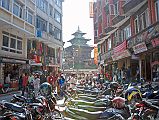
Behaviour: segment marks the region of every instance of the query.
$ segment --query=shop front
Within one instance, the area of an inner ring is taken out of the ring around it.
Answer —
[[[153,47],[152,58],[151,66],[152,72],[152,81],[155,82],[159,82],[159,38],[156,38],[152,40],[151,41]]]
[[[130,58],[131,54],[127,48],[127,41],[125,41],[113,49],[112,59],[113,61],[113,66],[117,68],[114,69],[114,71],[118,76],[118,80],[119,78],[122,79],[123,77],[127,77],[125,75],[126,71],[124,71],[130,67]]]
[[[113,71],[112,64],[113,66],[112,62],[113,64],[111,56],[112,52],[110,51],[108,51],[105,56],[104,66],[105,70],[104,68],[105,78],[111,81],[112,79]]]
[[[158,55],[159,49],[159,22],[157,22],[142,31],[138,34],[128,39],[128,48],[133,50],[133,55],[131,56],[137,58],[135,61],[138,61],[138,64],[140,68],[140,77],[145,78],[146,81],[158,81],[158,69],[159,53]],[[133,58],[133,63],[134,61],[134,59]]]
[[[132,72],[132,75],[134,76],[136,75],[136,71],[139,67],[140,74],[140,78],[144,78],[146,81],[150,81],[151,79],[150,64],[149,65],[150,61],[150,57],[149,54],[146,54],[148,50],[148,49],[145,42],[142,42],[132,47],[134,52],[132,56],[132,63],[136,63],[134,66],[134,64],[132,65],[134,68]],[[149,73],[146,72],[150,71],[149,72]]]
[[[1,83],[6,85],[7,83],[9,86],[11,91],[12,90],[17,90],[18,88],[19,82],[19,78],[21,74],[22,76],[22,73],[29,71],[28,60],[22,59],[9,58],[5,57],[0,57],[1,61],[0,62],[1,75],[1,79],[0,81]]]

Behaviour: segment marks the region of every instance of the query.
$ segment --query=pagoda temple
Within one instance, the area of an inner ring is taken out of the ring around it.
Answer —
[[[84,36],[86,33],[81,32],[78,26],[78,30],[74,33],[72,35],[74,36],[71,40],[67,41],[71,43],[71,46],[70,46],[66,48],[65,47],[65,52],[64,56],[65,60],[65,68],[69,69],[70,68],[77,69],[81,69],[90,68],[94,63],[92,62],[91,53],[93,49],[94,48],[90,46],[86,43],[92,39],[86,39]]]

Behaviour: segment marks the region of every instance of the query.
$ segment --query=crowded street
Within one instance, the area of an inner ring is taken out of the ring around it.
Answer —
[[[0,0],[0,120],[159,120],[159,0]]]

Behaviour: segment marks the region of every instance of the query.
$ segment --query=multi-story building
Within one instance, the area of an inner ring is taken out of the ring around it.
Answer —
[[[34,38],[30,38],[28,41],[28,59],[30,59],[31,69],[32,71],[41,69],[42,70],[46,70],[50,72],[57,72],[59,66],[60,67],[61,67],[62,59],[63,42],[62,39],[62,0],[36,0],[36,14],[35,18],[36,24],[35,23],[36,34]]]
[[[98,58],[101,71],[102,74],[109,73],[111,77],[116,71],[120,70],[125,72],[130,66],[131,70],[131,78],[136,77],[136,70],[139,69],[140,73],[140,78],[142,77],[149,81],[152,80],[156,81],[159,80],[159,50],[158,45],[159,47],[158,32],[158,16],[159,0],[137,0],[139,1],[133,0],[97,0],[94,4],[94,41],[98,46],[99,50],[99,54]],[[121,76],[124,77],[124,75]]]
[[[62,51],[63,47],[62,34],[62,0],[0,0],[0,42],[0,82],[2,83],[6,82],[5,79],[9,77],[11,81],[18,80],[19,76],[23,73],[32,70],[47,70],[51,72],[56,71],[58,67],[61,67]]]

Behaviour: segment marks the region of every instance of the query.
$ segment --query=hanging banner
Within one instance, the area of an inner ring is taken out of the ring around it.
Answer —
[[[113,54],[115,54],[122,51],[126,50],[127,46],[127,41],[125,40],[124,42],[117,46],[118,47],[113,48]]]
[[[89,8],[90,18],[93,18],[94,17],[93,6],[94,2],[89,2]]]
[[[133,45],[134,54],[137,54],[148,50],[147,49],[145,42],[141,42],[143,43],[138,44],[134,46]]]
[[[98,47],[96,45],[94,48],[94,64],[98,65]]]

